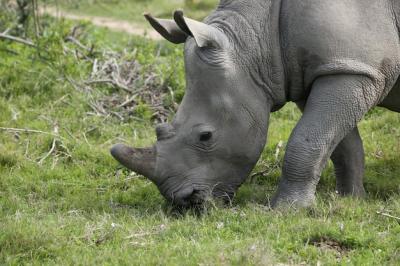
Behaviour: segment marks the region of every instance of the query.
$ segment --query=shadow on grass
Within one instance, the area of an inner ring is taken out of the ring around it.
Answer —
[[[210,210],[218,208],[238,208],[251,204],[269,206],[269,201],[277,187],[278,184],[280,169],[270,175],[247,181],[243,184],[232,201],[226,204],[222,204],[217,201],[210,202],[203,206],[197,206],[190,208],[180,208],[172,205],[163,199],[156,186],[143,177],[123,178],[128,175],[125,171],[111,175],[112,177],[100,176],[86,180],[85,184],[79,182],[71,183],[72,187],[67,183],[63,185],[63,178],[55,173],[42,174],[42,178],[47,179],[44,183],[33,180],[32,185],[26,188],[26,192],[34,190],[37,196],[43,200],[52,199],[51,207],[55,210],[64,210],[79,209],[85,212],[97,211],[115,213],[125,213],[139,216],[148,215],[152,216],[165,215],[174,218],[180,218],[186,215],[198,216],[205,214]],[[393,159],[382,159],[366,166],[367,170],[365,184],[369,199],[387,200],[393,195],[400,192],[400,163]],[[324,198],[330,198],[335,188],[335,179],[332,166],[325,171],[318,188],[318,194]],[[64,199],[58,202],[57,198]],[[47,184],[44,190],[43,184]]]
[[[390,158],[386,159],[376,160],[374,162],[366,165],[366,172],[364,182],[364,186],[366,190],[368,197],[373,199],[386,200],[390,198],[395,194],[400,194],[400,161],[395,158]],[[249,202],[260,204],[268,205],[270,197],[272,196],[278,185],[279,181],[279,171],[275,171],[272,175],[252,181],[247,181],[239,190],[232,204],[241,206]],[[318,185],[317,192],[322,197],[330,197],[331,193],[335,191],[335,176],[333,167],[331,164],[324,172]]]
[[[146,213],[146,215],[157,215],[161,212],[165,215],[172,217],[179,218],[188,214],[196,216],[205,214],[210,209],[218,208],[243,207],[250,203],[269,206],[269,201],[277,187],[279,179],[280,169],[268,176],[263,176],[256,179],[250,179],[243,184],[232,201],[226,204],[222,204],[217,201],[208,202],[205,206],[196,206],[189,208],[180,208],[172,205],[163,199],[155,185],[154,185],[142,178],[136,178],[128,182],[123,179],[116,182],[112,182],[110,193],[105,195],[97,195],[104,204],[97,204],[100,209],[113,212],[117,209],[123,211],[139,213]],[[400,162],[393,158],[390,159],[380,160],[367,164],[366,169],[365,187],[369,198],[381,200],[386,200],[395,194],[400,193]],[[335,189],[335,178],[333,168],[331,165],[325,171],[318,187],[318,194],[324,198],[330,198]],[[88,208],[88,204],[81,204]]]

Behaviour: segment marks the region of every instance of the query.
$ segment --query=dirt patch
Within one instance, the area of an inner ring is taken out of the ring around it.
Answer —
[[[92,23],[97,26],[104,27],[114,31],[118,31],[123,32],[134,35],[143,36],[153,40],[162,40],[162,37],[155,31],[151,29],[146,28],[141,25],[121,20],[111,19],[113,18],[95,16],[83,15],[79,15],[71,13],[58,9],[51,7],[40,7],[40,14],[46,14],[50,15],[54,17],[63,17],[72,20],[86,20]]]
[[[330,250],[335,252],[337,257],[342,257],[347,255],[353,248],[353,247],[349,245],[349,244],[331,237],[325,236],[317,236],[319,237],[315,237],[308,241],[308,244],[316,247],[322,250],[326,251]]]

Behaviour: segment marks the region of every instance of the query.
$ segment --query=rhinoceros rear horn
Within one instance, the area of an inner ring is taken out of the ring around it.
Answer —
[[[111,153],[114,158],[123,165],[129,169],[137,173],[147,177],[151,180],[155,182],[155,168],[156,152],[155,148],[132,148],[127,146],[123,144],[115,144],[111,149]]]
[[[215,27],[186,17],[183,16],[183,11],[179,10],[174,12],[174,19],[179,28],[183,31],[188,35],[194,38],[199,48],[200,47],[206,47],[210,46],[218,48],[222,48],[228,43],[228,39],[226,35],[221,31]]]
[[[147,13],[143,14],[147,20],[156,31],[167,40],[171,42],[176,44],[180,44],[185,42],[188,36],[185,32],[181,30],[178,26],[173,20],[163,19],[154,18],[154,17]]]

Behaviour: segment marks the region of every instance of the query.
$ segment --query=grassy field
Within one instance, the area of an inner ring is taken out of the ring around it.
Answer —
[[[143,24],[143,26],[148,26],[142,15],[145,12],[151,12],[154,16],[164,18],[172,18],[173,11],[177,9],[183,9],[186,16],[200,20],[207,16],[217,5],[219,1],[217,0],[141,0],[137,1],[125,0],[100,0],[96,1],[90,0],[69,0],[65,1],[58,1],[57,6],[65,11],[72,12],[77,14],[115,18],[115,19],[131,21],[137,23]],[[42,0],[43,2],[53,6],[55,6],[55,0]]]
[[[314,208],[305,210],[271,211],[266,207],[277,184],[285,143],[300,114],[292,104],[272,115],[268,143],[254,172],[267,171],[266,175],[255,176],[243,184],[231,206],[207,205],[203,213],[191,211],[181,214],[166,204],[155,186],[145,178],[133,174],[119,166],[109,154],[108,150],[113,143],[122,141],[136,146],[149,145],[155,140],[153,125],[162,118],[140,89],[148,87],[153,94],[159,94],[164,108],[170,111],[165,116],[172,114],[184,91],[184,77],[182,61],[182,49],[163,42],[157,43],[117,33],[113,33],[84,24],[73,34],[84,47],[67,40],[74,25],[65,21],[54,21],[49,19],[44,21],[42,37],[32,38],[38,48],[31,48],[14,42],[0,41],[0,264],[13,265],[27,264],[40,265],[302,265],[400,265],[400,224],[398,220],[376,213],[381,212],[400,217],[400,115],[381,109],[375,109],[367,115],[359,126],[365,144],[367,169],[365,183],[368,196],[365,200],[338,197],[334,192],[334,177],[331,164],[325,171],[318,188],[318,205]],[[131,105],[120,106],[135,93],[126,92],[121,84],[91,83],[103,67],[113,73],[123,65],[137,69],[134,82],[127,83],[130,89],[140,94]],[[0,33],[8,26],[0,23]],[[0,20],[9,19],[0,12]]]

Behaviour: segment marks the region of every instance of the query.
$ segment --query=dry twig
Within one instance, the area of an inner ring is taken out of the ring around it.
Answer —
[[[91,51],[92,50],[88,47],[87,47],[84,45],[79,41],[75,38],[71,36],[67,36],[65,39],[65,41],[68,41],[73,43],[79,47],[80,48],[87,51]]]
[[[56,147],[56,140],[57,142],[56,138],[54,138],[52,144],[51,148],[47,154],[41,158],[38,162],[38,164],[41,164],[55,151]]]
[[[391,214],[380,211],[377,211],[376,213],[383,216],[390,218],[395,219],[400,222],[400,217],[398,217],[391,215]]]
[[[0,39],[4,39],[12,41],[19,43],[35,48],[37,48],[37,46],[31,41],[17,37],[2,33],[0,33]]]
[[[106,83],[110,84],[115,87],[120,88],[128,92],[132,92],[129,88],[115,80],[109,79],[100,79],[98,80],[93,80],[85,81],[85,84],[88,85],[97,84]]]
[[[1,127],[0,126],[0,130],[5,131],[14,132],[28,133],[32,133],[48,135],[56,137],[58,137],[63,138],[57,134],[52,133],[38,130],[30,129],[13,128]]]

